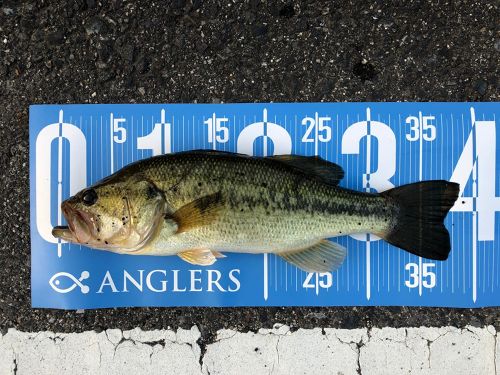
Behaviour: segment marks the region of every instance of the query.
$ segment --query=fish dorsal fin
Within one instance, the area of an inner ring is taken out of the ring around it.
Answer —
[[[336,270],[343,262],[346,255],[346,249],[339,244],[326,240],[322,240],[317,243],[309,247],[303,249],[277,254],[285,260],[290,263],[307,272],[330,272]]]
[[[177,210],[172,217],[167,217],[164,219],[172,219],[178,224],[177,233],[185,232],[198,227],[207,225],[213,222],[219,216],[220,212],[224,205],[224,200],[221,192],[220,192],[202,197],[185,205]]]
[[[334,185],[338,185],[344,176],[344,172],[341,166],[323,159],[317,156],[284,155],[278,155],[270,157],[270,158],[281,162],[296,168],[306,173],[317,177],[328,184]]]
[[[185,261],[191,264],[196,265],[201,265],[206,266],[214,264],[216,261],[217,256],[213,254],[211,250],[207,249],[193,249],[195,250],[190,250],[179,253],[178,256]]]

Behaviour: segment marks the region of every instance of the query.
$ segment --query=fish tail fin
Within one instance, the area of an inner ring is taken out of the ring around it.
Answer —
[[[459,184],[442,180],[434,180],[415,183],[402,186],[381,193],[381,195],[395,202],[399,208],[398,214],[391,228],[381,236],[388,242],[415,255],[434,260],[446,260],[451,249],[449,233],[444,224],[444,219],[458,197],[459,191]]]

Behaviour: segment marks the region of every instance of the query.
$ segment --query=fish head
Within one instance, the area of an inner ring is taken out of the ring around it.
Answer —
[[[140,250],[153,238],[158,234],[164,216],[165,206],[165,200],[162,192],[148,179],[137,177],[127,178],[109,178],[83,190],[63,202],[60,208],[69,226],[55,227],[52,232],[55,237],[74,243],[82,244],[89,247],[123,253],[132,253]]]

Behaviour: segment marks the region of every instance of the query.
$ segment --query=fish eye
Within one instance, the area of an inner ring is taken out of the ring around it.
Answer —
[[[96,203],[98,196],[97,198],[97,194],[94,189],[87,189],[83,194],[82,200],[85,205],[90,206]]]

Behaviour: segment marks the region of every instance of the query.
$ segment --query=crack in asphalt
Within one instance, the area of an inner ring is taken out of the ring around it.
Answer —
[[[14,356],[13,364],[14,362],[13,373],[15,375],[17,374],[17,360]]]
[[[494,336],[494,353],[493,358],[494,364],[493,362],[494,368],[494,374],[497,375],[497,370],[499,366],[500,368],[500,363],[497,362],[497,346],[498,334],[497,332]]]
[[[217,364],[212,361],[207,363],[204,357],[206,353],[214,344],[234,339],[239,334],[245,335],[251,333],[258,336],[267,336],[276,340],[274,347],[275,354],[269,374],[278,373],[282,360],[281,348],[283,338],[296,334],[286,326],[276,325],[272,330],[260,330],[256,332],[220,331],[217,336],[210,341],[204,338],[205,351],[200,347],[199,340],[204,336],[199,332],[200,337],[195,340],[197,332],[190,332],[190,336],[186,338],[179,337],[180,331],[172,331],[156,332],[151,335],[152,339],[148,339],[147,335],[152,333],[145,331],[126,331],[116,330],[114,340],[110,337],[111,331],[94,332],[96,336],[88,346],[96,346],[99,354],[98,367],[103,368],[104,353],[113,350],[111,361],[115,360],[116,351],[129,341],[134,347],[146,347],[149,355],[149,365],[154,365],[154,356],[171,345],[187,346],[193,354],[193,359],[199,366],[199,372],[207,374],[213,373]],[[320,334],[326,336],[327,340],[334,340],[341,345],[346,345],[355,354],[356,372],[361,375],[365,369],[361,358],[362,354],[371,356],[374,352],[365,352],[368,344],[375,344],[390,341],[403,345],[417,356],[421,353],[415,350],[421,345],[414,339],[420,340],[425,344],[427,369],[432,369],[431,362],[434,345],[448,335],[454,333],[460,335],[471,334],[473,341],[477,340],[479,345],[484,338],[477,329],[469,328],[458,329],[451,327],[446,327],[431,333],[432,338],[428,337],[429,333],[413,328],[404,328],[404,338],[399,337],[401,331],[387,332],[393,337],[374,336],[373,329],[362,329],[353,334],[352,339],[336,330],[322,328]],[[34,334],[28,333],[23,337],[19,335],[19,339],[33,342],[33,349],[35,353],[39,352],[39,361],[44,362],[46,357],[38,348],[46,341],[50,342],[62,353],[63,345],[71,334],[60,334],[49,332],[41,332]],[[19,354],[19,348],[11,343],[10,348],[13,357],[11,370],[13,374],[17,374],[20,361]],[[493,365],[495,375],[497,374],[497,347],[498,333],[486,327],[487,332],[493,336]],[[315,335],[314,330],[303,330],[301,334],[310,335]],[[5,337],[8,333],[0,336],[0,346]],[[410,360],[410,371],[414,370],[412,362]],[[174,339],[165,336],[173,333]],[[108,343],[105,347],[101,346],[103,342]],[[86,348],[80,346],[80,350]],[[359,335],[359,339],[355,337]]]
[[[276,361],[273,361],[272,367],[270,371],[270,374],[272,374],[274,373],[275,365],[277,364],[279,367],[280,361],[279,347],[280,337],[278,334],[275,347],[276,355],[276,359],[277,363],[274,362]]]
[[[345,341],[338,336],[334,330],[332,333],[337,341],[348,346],[356,355],[356,372],[360,375],[362,374],[361,369],[360,358],[361,352],[361,348],[365,346],[364,337],[362,333],[361,337],[359,341]],[[322,334],[326,335],[329,339],[331,335],[322,328]],[[370,328],[364,329],[368,339],[370,337],[369,334]]]

